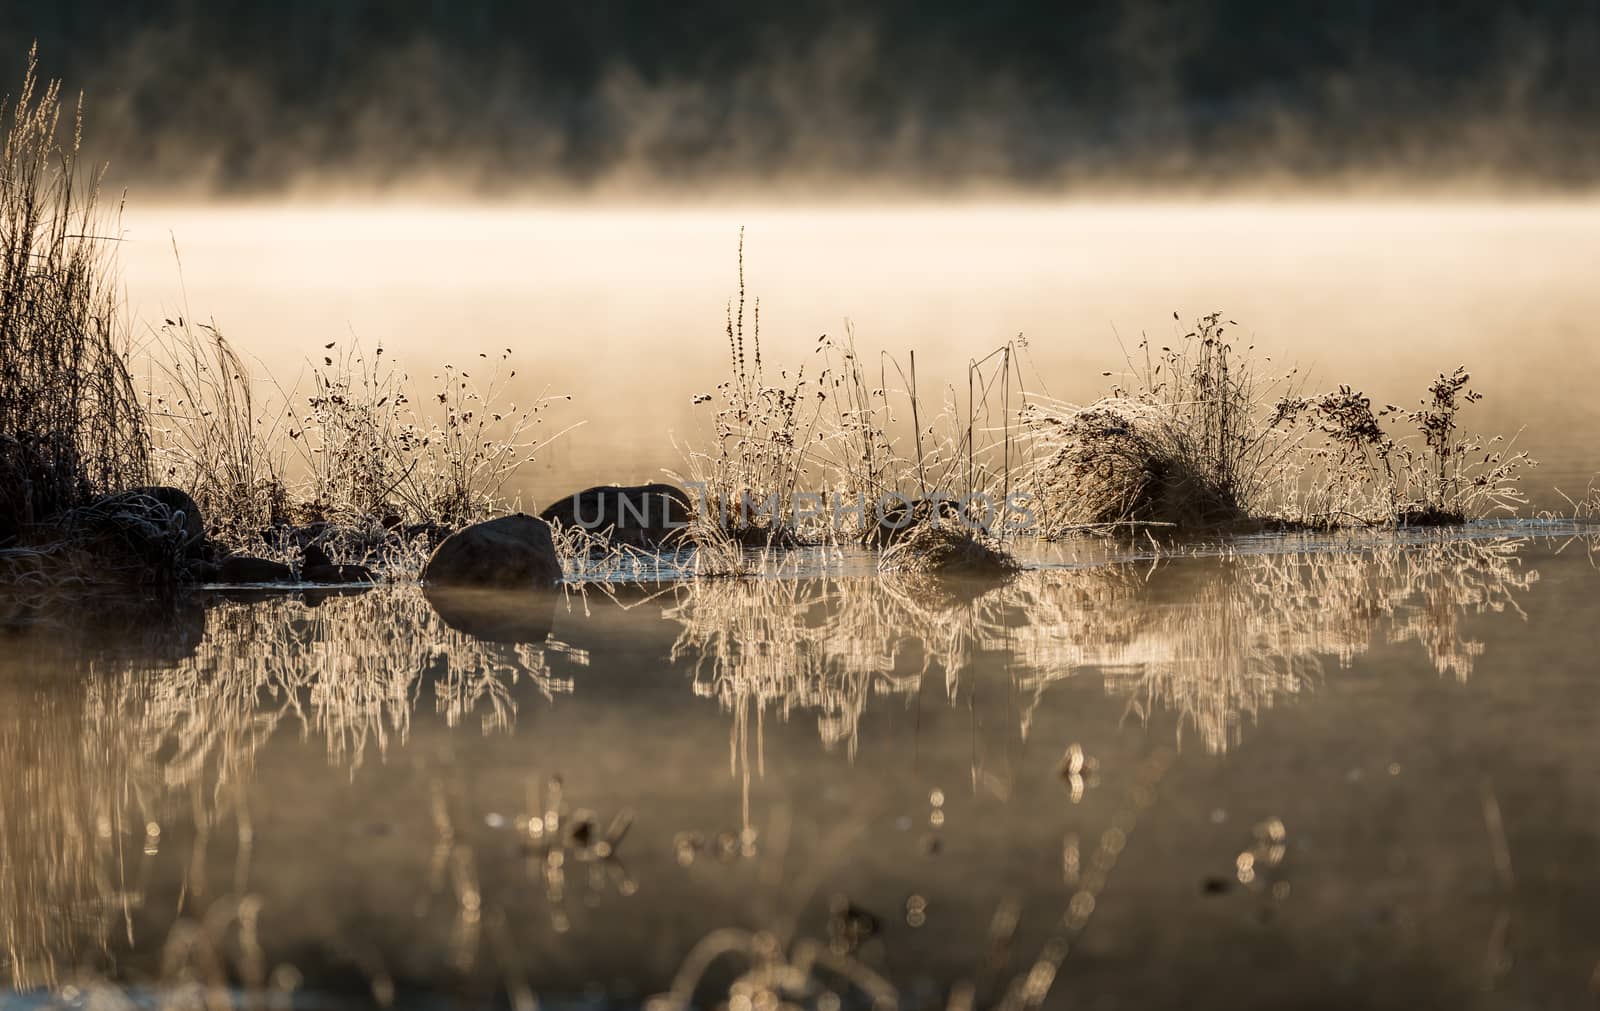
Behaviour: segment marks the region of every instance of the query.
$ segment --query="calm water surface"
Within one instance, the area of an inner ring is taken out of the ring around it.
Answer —
[[[18,1002],[174,1001],[197,1004],[264,987],[267,1003],[633,1007],[668,991],[697,1006],[762,1007],[761,979],[807,1007],[989,1007],[1592,1007],[1597,983],[1600,823],[1595,543],[1522,531],[1335,544],[1272,540],[1206,556],[1084,564],[1059,551],[1004,587],[927,586],[844,569],[786,578],[673,584],[506,603],[497,620],[405,587],[334,596],[197,593],[165,608],[104,606],[7,636],[0,651],[0,973]]]

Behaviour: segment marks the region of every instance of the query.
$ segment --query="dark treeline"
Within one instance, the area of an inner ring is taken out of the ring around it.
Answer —
[[[1364,173],[1429,180],[1449,176],[1558,185],[1587,185],[1600,167],[1600,121],[1591,111],[1600,87],[1600,7],[1592,0],[1426,2],[1238,0],[1130,0],[1123,2],[896,0],[881,3],[581,2],[559,4],[503,0],[56,0],[0,5],[0,71],[13,91],[30,41],[39,41],[43,70],[88,93],[94,153],[111,159],[118,176],[146,185],[265,190],[309,176],[387,183],[443,176],[465,187],[498,188],[615,178],[683,185],[736,178],[941,184],[977,180],[1043,185],[1073,180],[1226,182],[1270,175],[1315,181]]]

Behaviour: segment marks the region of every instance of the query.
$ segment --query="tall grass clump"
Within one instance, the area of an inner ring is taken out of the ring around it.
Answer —
[[[803,366],[793,377],[781,370],[775,383],[769,381],[761,343],[759,298],[750,305],[750,326],[746,327],[747,294],[744,267],[744,237],[742,228],[739,241],[737,299],[727,303],[725,331],[731,376],[712,393],[696,396],[696,403],[716,403],[713,444],[708,450],[691,450],[687,455],[687,479],[699,492],[701,507],[692,535],[697,542],[751,546],[795,543],[801,536],[790,507],[806,482],[808,444],[815,435],[817,412],[810,402]]]
[[[353,560],[368,560],[371,550],[404,538],[406,528],[427,528],[429,538],[504,510],[507,483],[543,443],[563,433],[541,437],[550,395],[522,402],[510,399],[508,385],[518,374],[510,364],[511,351],[475,356],[480,369],[447,364],[427,382],[414,381],[379,344],[370,354],[356,341],[326,343],[307,365],[309,389],[284,386],[250,366],[214,324],[198,324],[181,317],[160,327],[153,342],[157,372],[148,395],[156,425],[156,463],[162,479],[190,490],[208,519],[214,536],[228,546],[271,554],[275,533],[296,525],[322,524],[333,531],[324,547]]]
[[[738,297],[728,301],[725,331],[731,375],[714,393],[695,396],[695,403],[715,403],[714,434],[709,448],[689,451],[684,479],[700,495],[701,511],[689,536],[700,552],[721,559],[717,572],[739,569],[724,563],[744,548],[853,540],[885,546],[921,524],[940,528],[923,543],[950,543],[960,528],[998,530],[1020,457],[1012,398],[1024,399],[1011,343],[968,362],[965,394],[952,385],[933,397],[919,390],[915,351],[904,364],[884,352],[872,360],[858,351],[853,328],[847,322],[843,339],[822,335],[813,346],[819,367],[780,372],[773,383],[761,342],[759,299],[754,302],[747,327],[743,231],[740,232]],[[994,546],[989,539],[965,547]]]
[[[1276,487],[1295,474],[1294,453],[1302,438],[1295,425],[1304,403],[1292,393],[1293,375],[1265,376],[1248,348],[1239,352],[1225,335],[1233,323],[1212,312],[1174,344],[1153,349],[1148,338],[1138,344],[1139,360],[1128,355],[1129,385],[1116,384],[1109,396],[1082,408],[1036,401],[1023,407],[1023,418],[1032,454],[1027,481],[1039,504],[1041,528],[1049,535],[1077,528],[1145,524],[1184,528],[1225,526],[1272,513]]]
[[[1431,525],[1460,523],[1524,505],[1519,474],[1534,463],[1526,454],[1511,451],[1505,440],[1463,433],[1460,412],[1480,400],[1464,367],[1438,375],[1415,410],[1374,406],[1369,396],[1347,385],[1319,395],[1302,395],[1295,372],[1266,374],[1251,345],[1239,350],[1225,335],[1235,324],[1212,312],[1173,345],[1152,349],[1148,338],[1139,344],[1140,362],[1129,359],[1130,383],[1114,385],[1110,395],[1083,408],[1034,400],[1021,410],[1030,456],[1026,481],[1038,504],[1041,532],[1050,537],[1074,531],[1154,526],[1176,530],[1224,530],[1266,526]]]
[[[165,321],[152,342],[152,360],[161,373],[147,393],[158,479],[189,491],[210,523],[212,536],[226,544],[247,543],[263,529],[288,520],[292,513],[287,475],[286,407],[276,387],[263,387],[253,377],[248,363],[213,323],[199,323],[183,316]]]
[[[70,113],[70,135],[65,138],[60,84],[38,80],[35,53],[31,52],[22,87],[13,102],[0,101],[0,116],[7,124],[0,164],[0,544],[59,511],[81,505],[100,493],[144,483],[148,479],[149,441],[125,351],[125,337],[115,292],[114,255],[97,199],[101,173],[83,171],[79,163],[82,105]]]
[[[824,436],[817,441],[836,493],[860,506],[862,540],[880,544],[897,541],[916,526],[954,520],[999,535],[1007,525],[1011,493],[1017,490],[1022,449],[1016,415],[1029,396],[1021,384],[1017,358],[1027,341],[1008,342],[966,362],[964,392],[953,385],[944,386],[936,397],[926,395],[919,382],[915,350],[909,351],[904,362],[883,352],[878,357],[876,378],[856,348],[853,331],[847,327],[845,340],[823,339],[818,350],[826,357],[824,396],[818,398]]]

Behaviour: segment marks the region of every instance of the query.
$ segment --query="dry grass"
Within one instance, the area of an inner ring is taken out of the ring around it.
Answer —
[[[1301,394],[1294,373],[1267,375],[1252,346],[1237,351],[1226,335],[1233,323],[1213,312],[1171,345],[1152,351],[1148,338],[1139,345],[1141,362],[1129,361],[1129,385],[1084,408],[1036,401],[1022,408],[1030,459],[1026,485],[1037,497],[1041,531],[1047,537],[1096,528],[1158,527],[1184,531],[1246,528],[1363,525],[1431,525],[1459,523],[1524,505],[1518,478],[1531,459],[1500,447],[1503,441],[1460,434],[1459,412],[1479,399],[1464,369],[1437,377],[1418,409],[1407,412],[1392,406],[1374,410],[1370,398],[1349,387],[1310,397]]]
[[[905,362],[880,352],[875,385],[865,358],[857,351],[853,328],[847,326],[844,340],[822,339],[819,349],[826,362],[824,389],[818,399],[822,424],[823,470],[834,493],[860,506],[861,527],[856,533],[870,544],[890,543],[915,526],[957,516],[997,534],[1010,526],[1011,494],[1016,488],[1021,454],[1017,430],[1019,410],[1029,400],[1016,361],[1027,345],[1022,337],[967,362],[964,391],[952,386],[943,387],[936,401],[924,395],[919,380],[915,350],[907,351]]]
[[[1023,408],[1031,458],[1026,484],[1037,497],[1042,533],[1052,537],[1078,528],[1141,524],[1211,529],[1266,515],[1272,508],[1274,486],[1282,481],[1295,446],[1293,376],[1265,377],[1249,350],[1237,352],[1225,335],[1233,324],[1213,312],[1171,345],[1153,349],[1147,338],[1138,345],[1139,362],[1128,356],[1129,386],[1116,385],[1109,397],[1083,408],[1036,402]]]
[[[848,325],[843,339],[819,338],[815,368],[776,369],[763,356],[759,299],[748,299],[741,231],[737,295],[726,307],[729,379],[699,401],[715,404],[712,443],[687,454],[686,473],[702,504],[688,534],[698,575],[745,575],[766,565],[773,549],[851,539],[888,548],[887,566],[932,571],[955,567],[1008,568],[1002,545],[1030,518],[1016,509],[1016,492],[1031,495],[1032,529],[1047,536],[1106,528],[1236,529],[1242,526],[1453,523],[1524,504],[1517,482],[1527,456],[1460,433],[1458,414],[1479,398],[1463,369],[1439,377],[1418,410],[1376,409],[1356,390],[1303,398],[1289,376],[1267,376],[1250,348],[1236,350],[1228,335],[1234,325],[1213,312],[1170,347],[1141,343],[1125,382],[1086,408],[1031,397],[1020,379],[1021,337],[967,363],[965,383],[928,390],[914,355],[864,357]],[[61,106],[58,86],[39,87],[31,66],[8,127],[0,212],[0,548],[40,521],[86,504],[98,493],[161,479],[190,491],[225,547],[292,560],[304,544],[290,527],[324,523],[315,536],[335,560],[378,564],[397,576],[409,575],[440,532],[506,510],[508,482],[543,444],[548,396],[510,403],[511,349],[443,366],[428,383],[414,383],[378,345],[370,354],[355,340],[329,342],[307,362],[308,391],[260,378],[215,325],[180,316],[156,330],[150,343],[151,381],[142,403],[134,388],[113,289],[114,258],[95,204],[97,177],[79,179],[76,127],[70,143],[57,142]],[[0,557],[0,568],[31,581],[64,553],[39,547]],[[585,569],[615,553],[588,540],[568,553],[569,568]]]
[[[1302,419],[1319,441],[1311,451],[1313,480],[1300,508],[1307,521],[1330,526],[1345,518],[1373,525],[1450,525],[1493,514],[1513,512],[1527,501],[1520,488],[1521,472],[1537,464],[1525,453],[1511,451],[1509,439],[1461,434],[1459,419],[1461,410],[1483,398],[1468,385],[1471,378],[1463,366],[1438,375],[1415,410],[1405,411],[1391,404],[1375,408],[1368,397],[1347,387],[1302,402]],[[1401,424],[1410,425],[1413,435],[1400,430]]]
[[[978,578],[995,578],[1007,576],[1020,570],[1021,564],[998,540],[972,525],[951,519],[934,519],[913,525],[905,536],[884,551],[880,559],[880,566],[883,570],[923,575],[955,575]]]
[[[160,373],[145,393],[154,433],[156,471],[160,481],[184,488],[195,498],[210,526],[212,535],[230,545],[250,545],[266,529],[291,517],[285,439],[285,413],[280,390],[256,382],[246,361],[213,323],[198,323],[181,315],[158,328],[150,348],[151,364]]]
[[[82,171],[78,155],[82,124],[81,108],[72,113],[65,140],[60,85],[38,81],[32,52],[21,90],[10,104],[0,101],[0,119],[8,119],[0,170],[0,546],[22,534],[32,524],[84,503],[103,492],[142,484],[148,479],[148,438],[129,369],[111,251],[116,229],[97,206],[99,173]]]
[[[815,346],[819,367],[780,371],[774,383],[762,348],[758,299],[752,305],[747,329],[743,236],[740,232],[738,297],[729,302],[726,327],[731,375],[715,392],[694,397],[697,403],[715,404],[711,447],[688,450],[682,480],[701,495],[701,509],[688,534],[717,574],[742,571],[741,550],[858,540],[879,545],[902,531],[956,513],[997,528],[1003,522],[1018,457],[1012,397],[1024,398],[1010,343],[968,363],[965,394],[951,386],[934,399],[919,390],[915,351],[904,365],[884,353],[869,362],[857,349],[853,328],[847,324],[844,339],[821,336]]]
[[[775,384],[769,381],[761,343],[759,298],[750,305],[750,327],[746,328],[747,294],[744,269],[744,237],[741,229],[739,243],[737,300],[728,302],[725,332],[729,351],[730,378],[716,388],[715,394],[697,395],[696,403],[716,403],[714,444],[709,451],[692,450],[686,454],[686,478],[699,494],[701,508],[689,536],[698,543],[719,544],[730,540],[741,545],[778,545],[796,543],[801,537],[789,508],[807,478],[807,449],[815,432],[816,417],[802,367],[793,377],[781,370]]]
[[[546,395],[521,404],[509,399],[506,387],[516,375],[509,348],[497,355],[479,354],[480,369],[446,365],[426,383],[415,382],[378,346],[369,356],[358,342],[329,342],[308,365],[309,392],[257,375],[214,324],[196,324],[181,316],[159,328],[151,348],[157,371],[148,396],[156,426],[155,460],[161,479],[192,491],[215,535],[228,546],[268,556],[293,555],[299,547],[284,537],[289,525],[327,524],[321,543],[336,560],[380,564],[399,576],[414,575],[438,531],[492,516],[511,507],[504,496],[507,482],[556,432],[543,436],[548,406],[558,398]]]

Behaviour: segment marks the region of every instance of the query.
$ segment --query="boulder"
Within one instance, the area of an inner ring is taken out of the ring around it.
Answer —
[[[187,492],[171,486],[144,486],[104,496],[88,507],[95,513],[105,516],[136,516],[144,521],[163,522],[172,529],[179,542],[183,557],[193,559],[205,556],[206,530],[200,507]]]
[[[680,537],[693,516],[693,502],[682,489],[667,483],[652,483],[636,486],[595,486],[559,499],[543,511],[540,517],[548,523],[600,533],[610,529],[613,543],[643,547],[656,547]]]
[[[223,583],[288,583],[294,581],[294,573],[289,565],[259,557],[238,555],[223,559],[218,566],[217,581]]]
[[[453,534],[440,543],[427,562],[423,574],[423,583],[438,587],[478,587],[528,590],[552,586],[562,578],[562,566],[554,545],[549,524],[541,519],[519,513],[471,525]]]
[[[105,495],[87,505],[60,514],[52,521],[62,537],[96,559],[96,565],[104,574],[118,573],[137,582],[181,576],[186,562],[205,557],[207,547],[204,525],[198,506],[188,494],[176,488],[151,486]]]
[[[357,564],[341,564],[333,562],[321,545],[313,543],[306,546],[302,552],[301,579],[305,582],[330,585],[335,584],[368,583],[376,581],[376,577],[366,566]]]
[[[204,557],[206,543],[198,509],[186,493],[170,488],[143,488],[104,496],[88,504],[57,514],[38,533],[38,543],[69,549],[81,576],[93,582],[147,585],[180,581],[186,575],[189,562]]]

